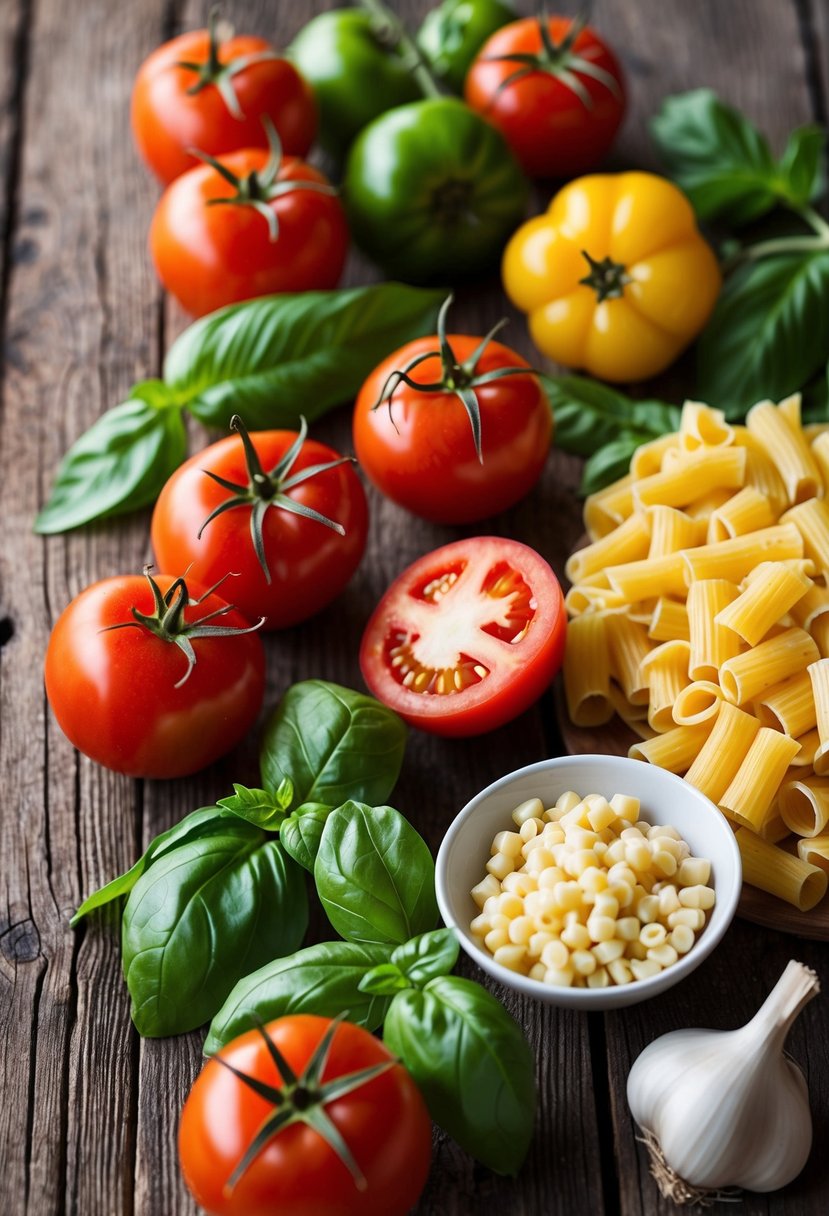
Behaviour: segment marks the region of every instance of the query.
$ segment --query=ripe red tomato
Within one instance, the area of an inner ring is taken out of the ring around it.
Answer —
[[[330,447],[305,438],[305,427],[299,433],[280,430],[230,436],[194,455],[173,474],[160,493],[152,518],[151,535],[156,559],[162,568],[190,569],[194,578],[209,584],[231,571],[235,576],[227,585],[235,603],[251,622],[264,615],[266,629],[282,628],[303,621],[329,603],[344,587],[356,569],[364,551],[368,527],[368,510],[364,490],[353,468]],[[263,565],[252,538],[251,515],[256,512],[261,533]],[[215,475],[238,486],[237,494],[216,482]],[[235,497],[238,504],[206,520]],[[309,476],[312,466],[329,466]]]
[[[363,676],[371,692],[411,724],[437,734],[454,737],[480,734],[506,723],[530,706],[550,684],[563,659],[566,619],[561,588],[550,566],[532,549],[512,539],[479,537],[453,542],[419,558],[391,584],[366,626],[359,655]]]
[[[272,46],[262,38],[243,35],[219,42],[213,17],[210,28],[182,34],[157,49],[141,64],[132,93],[131,122],[139,153],[165,185],[197,163],[189,151],[194,148],[214,156],[247,147],[268,146],[261,116],[270,115],[288,155],[305,156],[316,134],[317,116],[312,90],[293,65],[277,55]]]
[[[213,1216],[402,1216],[417,1202],[427,1177],[431,1152],[431,1123],[421,1095],[405,1068],[396,1062],[381,1042],[359,1026],[310,1015],[291,1015],[240,1036],[218,1053],[219,1057],[258,1083],[279,1088],[290,1079],[274,1060],[263,1035],[267,1034],[300,1083],[303,1099],[293,1103],[301,1118],[274,1132],[229,1187],[228,1183],[267,1119],[292,1105],[289,1094],[282,1104],[262,1096],[214,1058],[205,1065],[185,1102],[179,1128],[179,1153],[185,1181],[198,1202]],[[360,1190],[351,1171],[324,1136],[308,1124],[316,1111],[324,1113],[341,1136],[365,1185]],[[385,1069],[340,1097],[324,1100],[325,1085],[337,1078],[379,1065]],[[334,1035],[319,1082],[303,1075],[326,1032]],[[323,1102],[305,1104],[305,1096],[322,1087]]]
[[[605,42],[589,27],[576,25],[571,18],[555,17],[544,19],[526,17],[501,28],[484,43],[465,80],[466,103],[489,119],[500,130],[527,174],[532,177],[572,177],[592,169],[608,151],[624,116],[625,98],[623,75],[617,59]]]
[[[164,778],[192,774],[228,751],[251,729],[260,709],[264,691],[264,656],[262,643],[239,612],[217,594],[207,593],[195,582],[161,574],[153,580],[131,575],[106,579],[87,588],[64,609],[50,636],[45,661],[46,692],[59,725],[74,746],[102,765],[130,776]],[[212,616],[205,635],[187,631]],[[190,668],[188,656],[176,639],[191,646],[196,661]],[[151,621],[150,626],[134,619],[134,609]],[[153,615],[159,608],[164,625],[153,625]],[[217,631],[227,629],[236,631],[225,637]]]
[[[150,231],[150,250],[160,280],[190,314],[200,316],[231,303],[267,294],[335,288],[345,265],[349,236],[344,210],[324,174],[299,159],[281,159],[270,182],[268,168],[272,155],[260,148],[249,148],[223,156],[221,163],[238,181],[238,201],[234,201],[234,186],[210,163],[188,170],[170,184],[157,205]],[[218,206],[211,200],[228,199]]]
[[[439,392],[423,391],[400,380],[390,400],[377,406],[391,375],[427,352],[435,352],[407,374],[417,385],[459,383],[458,373],[480,346],[481,338],[451,334],[447,338],[455,359],[455,368],[442,366],[438,335],[413,341],[385,359],[366,380],[356,400],[353,424],[354,451],[368,478],[390,499],[418,515],[435,522],[455,524],[474,521],[496,514],[526,495],[540,477],[548,452],[552,430],[552,408],[525,360],[503,344],[491,340],[475,364],[475,380],[501,368],[527,368],[528,375],[509,375],[472,388],[480,413],[481,456],[479,460],[469,413],[457,393],[448,387]]]

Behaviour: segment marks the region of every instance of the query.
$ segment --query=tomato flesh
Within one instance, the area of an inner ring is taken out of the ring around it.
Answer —
[[[487,537],[455,542],[420,558],[392,584],[365,628],[360,658],[363,675],[371,691],[413,725],[446,736],[472,735],[493,729],[521,713],[546,689],[562,662],[565,633],[565,614],[560,586],[548,563],[530,548],[514,540]]]

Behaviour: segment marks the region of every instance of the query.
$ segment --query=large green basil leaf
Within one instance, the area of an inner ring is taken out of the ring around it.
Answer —
[[[129,893],[141,876],[155,860],[188,841],[220,831],[225,820],[234,821],[235,817],[228,811],[213,806],[200,809],[192,813],[171,828],[155,837],[143,855],[130,869],[89,896],[80,906],[70,921],[72,926],[89,913]]]
[[[405,943],[394,950],[390,961],[398,967],[414,987],[422,987],[432,979],[451,972],[457,961],[459,950],[459,943],[457,935],[453,929],[443,928],[423,934]]]
[[[318,894],[332,926],[344,938],[351,941],[401,944],[433,927],[438,918],[434,887],[434,862],[424,841],[400,813],[388,806],[371,807],[350,800],[330,814],[325,824],[314,867],[314,876]]]
[[[700,398],[725,410],[729,418],[738,418],[758,400],[778,400],[803,386],[825,361],[829,343],[829,252],[772,256],[742,265],[728,281],[698,345],[698,387]]]
[[[280,830],[280,838],[286,852],[300,865],[309,872],[313,872],[315,860],[326,821],[333,808],[323,804],[311,803],[302,805],[282,822]]]
[[[171,404],[165,386],[157,381],[149,381],[133,390],[133,398],[105,412],[74,444],[60,462],[49,500],[35,519],[35,531],[44,534],[60,533],[101,517],[115,515],[144,506],[154,501],[167,479],[185,458],[187,450],[186,432],[180,409]]]
[[[250,788],[234,782],[234,794],[218,800],[218,805],[232,812],[239,817],[270,832],[279,830],[286,816],[286,808],[290,805],[293,795],[292,781],[286,777],[274,793],[258,788]]]
[[[204,1047],[205,1054],[212,1055],[233,1038],[259,1023],[289,1014],[310,1013],[331,1018],[346,1011],[349,1020],[372,1031],[381,1025],[389,1003],[387,998],[361,992],[357,986],[365,973],[389,958],[389,947],[370,943],[326,942],[308,947],[286,958],[277,959],[239,980],[212,1021]]]
[[[266,725],[260,760],[263,784],[274,791],[286,777],[292,780],[294,795],[290,810],[305,802],[317,802],[336,807],[350,799],[381,804],[390,794],[398,777],[405,747],[406,728],[398,716],[370,696],[321,680],[309,680],[292,685]]]
[[[307,898],[303,873],[285,854],[278,839],[235,817],[233,822],[223,820],[212,834],[189,840],[155,861],[134,885],[124,910],[122,940],[124,972],[131,998],[131,1015],[140,1034],[151,1037],[182,1033],[207,1022],[221,1006],[237,980],[275,957],[297,949],[307,926]]]
[[[164,362],[164,378],[179,402],[189,408],[204,424],[226,428],[233,413],[241,414],[250,430],[297,425],[301,414],[311,421],[333,406],[353,398],[366,376],[384,357],[409,340],[432,331],[445,291],[417,289],[392,282],[343,290],[269,296],[226,307],[195,322],[174,342]]]
[[[522,1030],[500,1002],[478,984],[460,977],[444,976],[430,981],[423,990],[409,989],[394,996],[385,1020],[383,1037],[387,1046],[405,1065],[421,1091],[434,1120],[476,1159],[500,1174],[516,1174],[531,1142],[535,1108],[534,1058]]]
[[[556,445],[562,450],[588,458],[605,445],[629,435],[635,435],[639,442],[644,442],[679,428],[680,408],[657,400],[636,401],[610,386],[579,376],[552,377],[544,375],[540,379],[551,402],[554,415]]]
[[[622,477],[628,473],[632,456],[639,446],[653,439],[653,435],[644,435],[634,432],[627,432],[616,439],[604,445],[590,456],[584,466],[579,491],[581,495],[586,496],[594,493]]]
[[[819,187],[819,160],[823,137],[821,129],[813,124],[794,132],[780,162],[776,162],[764,137],[742,114],[722,102],[710,89],[700,89],[665,99],[650,128],[668,170],[689,197],[701,220],[721,219],[738,226],[751,222],[780,204],[801,207]]]

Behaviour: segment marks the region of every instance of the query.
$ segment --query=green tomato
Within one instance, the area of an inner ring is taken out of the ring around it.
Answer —
[[[516,19],[517,15],[513,9],[499,0],[445,0],[441,5],[428,13],[418,32],[417,41],[431,68],[455,93],[462,94],[466,74],[478,52],[491,34]]]
[[[357,134],[374,118],[392,108],[416,99],[420,92],[404,57],[398,52],[393,34],[374,16],[354,7],[321,13],[312,20],[298,33],[287,53],[314,90],[319,109],[319,141],[333,156],[342,157]]]
[[[410,283],[445,282],[486,271],[496,263],[509,236],[524,218],[529,186],[500,132],[455,98],[435,98],[400,107],[373,121],[356,140],[347,159],[343,188],[351,230],[356,243],[391,276]]]

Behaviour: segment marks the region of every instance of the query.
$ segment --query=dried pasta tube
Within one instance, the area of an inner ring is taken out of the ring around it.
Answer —
[[[702,447],[709,448],[733,444],[733,428],[727,423],[723,412],[704,403],[686,400],[682,408],[679,433],[680,446],[688,452]]]
[[[772,844],[777,844],[791,835],[790,830],[780,814],[776,800],[770,813],[764,822],[758,834],[765,841]]]
[[[793,737],[797,738],[805,734],[816,726],[816,711],[811,679],[807,670],[803,671],[780,684],[772,687],[753,706],[755,713],[763,725],[777,729]]]
[[[568,625],[564,669],[564,684],[569,716],[574,724],[580,726],[597,726],[609,721],[614,712],[609,696],[610,674],[610,655],[606,613],[587,613],[572,620]]]
[[[634,722],[640,722],[647,721],[648,713],[648,705],[643,702],[635,704],[628,701],[623,691],[615,682],[611,680],[610,687],[610,700],[617,715],[630,725]]]
[[[686,593],[685,552],[679,552],[656,559],[647,559],[609,567],[606,572],[613,589],[621,593],[631,603],[666,594],[682,598]]]
[[[683,553],[689,585],[692,580],[722,578],[737,582],[743,579],[763,560],[778,561],[803,557],[803,540],[796,526],[790,523],[775,525],[750,534],[688,550]]]
[[[650,523],[650,547],[646,556],[651,559],[659,558],[702,543],[705,538],[707,526],[704,520],[695,519],[675,508],[659,504],[647,508],[644,514]]]
[[[777,516],[769,499],[753,486],[747,485],[710,514],[706,538],[709,543],[716,543],[771,526],[776,522]]]
[[[677,451],[679,447],[679,435],[675,433],[668,433],[638,447],[631,458],[630,471],[636,482],[661,471],[664,466],[663,462],[668,452]]]
[[[819,658],[817,646],[809,634],[797,627],[793,627],[782,632],[755,647],[724,662],[720,668],[719,681],[727,700],[738,705],[757,699],[768,689],[803,670],[811,663],[815,663]]]
[[[798,571],[780,562],[763,562],[758,566],[740,595],[718,612],[716,619],[718,624],[732,630],[751,646],[756,646],[774,624],[784,617],[794,604],[805,595],[811,585],[811,580]]]
[[[648,722],[655,731],[666,731],[674,725],[673,710],[676,699],[689,682],[688,672],[690,645],[683,641],[671,641],[659,645],[642,659],[640,667],[641,678],[647,681],[649,692]]]
[[[796,602],[790,611],[795,623],[810,632],[813,624],[819,616],[829,612],[829,588],[820,586],[813,583],[802,598]]]
[[[592,574],[603,572],[609,563],[620,564],[646,557],[649,551],[650,539],[650,521],[645,513],[635,513],[612,532],[572,554],[565,566],[566,577],[573,583],[579,583]]]
[[[822,614],[812,621],[809,630],[818,648],[820,654],[823,659],[829,657],[829,614]]]
[[[716,489],[692,501],[685,508],[686,513],[696,519],[710,521],[711,515],[725,504],[733,496],[733,491],[726,489]]]
[[[822,776],[829,771],[829,659],[822,658],[808,666],[808,673],[811,679],[816,711],[817,726],[820,742],[814,756],[813,765],[816,773]]]
[[[789,503],[798,503],[823,493],[823,482],[816,462],[799,426],[799,404],[796,410],[789,408],[790,398],[779,408],[769,401],[756,404],[748,413],[746,423],[750,433],[757,438],[779,471],[786,489]]]
[[[829,873],[829,833],[817,837],[802,839],[798,842],[797,848],[798,854],[801,860],[811,865],[816,866]]]
[[[815,728],[798,737],[798,741],[802,747],[792,763],[793,768],[813,768],[815,755],[820,744],[819,731]]]
[[[811,439],[811,451],[822,476],[824,487],[829,486],[829,429],[824,428]]]
[[[816,837],[821,835],[829,822],[829,779],[817,777],[805,777],[798,780],[785,782],[781,788],[778,801],[780,814],[790,831],[802,837]]]
[[[619,684],[628,701],[634,704],[647,704],[649,697],[647,683],[641,674],[640,665],[651,649],[645,628],[619,613],[608,616],[607,621],[611,673]]]
[[[684,777],[692,785],[717,804],[732,781],[760,728],[760,724],[756,718],[723,700],[710,734]]]
[[[632,745],[628,752],[629,757],[642,760],[681,775],[686,772],[697,756],[709,735],[712,726],[708,721],[694,726],[680,726],[661,734],[657,734],[651,739]]]
[[[634,512],[632,488],[635,478],[629,473],[622,478],[599,491],[587,497],[584,508],[584,521],[590,538],[594,541],[612,531]]]
[[[807,557],[814,561],[818,569],[825,575],[829,570],[829,507],[822,499],[812,498],[793,507],[780,518],[782,523],[794,523],[803,538],[804,550]]]
[[[747,459],[745,449],[733,447],[710,450],[703,449],[683,454],[681,459],[676,460],[673,467],[644,478],[634,484],[633,491],[634,502],[643,507],[656,504],[678,507],[686,506],[702,495],[716,489],[737,489],[744,485]]]
[[[690,631],[686,604],[661,595],[656,603],[648,630],[648,634],[651,639],[657,641],[683,640],[690,641]]]
[[[686,685],[676,696],[673,709],[673,721],[678,725],[694,725],[717,717],[723,697],[722,691],[717,683],[710,681],[695,681]]]
[[[730,784],[719,801],[720,807],[737,823],[758,833],[769,817],[777,792],[793,758],[801,746],[793,739],[767,727],[761,727]]]
[[[744,881],[793,905],[801,911],[807,911],[816,906],[825,895],[829,878],[824,870],[808,863],[763,840],[756,834],[744,828],[739,828],[735,834],[742,860]]]
[[[690,637],[690,651],[689,674],[691,680],[717,680],[720,668],[729,659],[739,654],[741,647],[740,639],[736,634],[719,623],[717,619],[718,614],[739,596],[738,588],[732,583],[723,579],[705,579],[690,584],[687,603]]]
[[[779,515],[789,504],[786,488],[778,470],[755,435],[751,434],[745,426],[734,426],[734,444],[745,448],[747,453],[746,485],[752,486],[768,499],[775,514]]]

